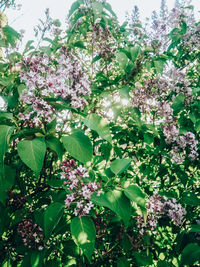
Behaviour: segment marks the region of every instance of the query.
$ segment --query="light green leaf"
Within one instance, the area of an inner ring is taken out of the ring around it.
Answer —
[[[130,50],[132,61],[134,62],[140,53],[141,52],[141,48],[136,46],[135,47],[131,47]]]
[[[171,106],[174,110],[176,112],[180,112],[178,111],[182,110],[184,104],[185,98],[185,96],[183,94],[179,94],[179,95],[175,97]]]
[[[156,70],[157,73],[162,73],[163,71],[165,62],[161,60],[155,60],[154,62],[154,66]]]
[[[117,174],[121,174],[123,172],[129,167],[132,160],[130,159],[117,159],[113,161],[110,166],[111,170],[111,171],[117,175]]]
[[[76,217],[72,219],[70,227],[73,238],[76,244],[80,247],[84,254],[88,259],[90,261],[92,255],[94,251],[95,246],[96,230],[93,221],[88,217],[83,216],[80,218]]]
[[[21,35],[11,27],[7,25],[2,28],[4,34],[6,38],[7,43],[11,45],[13,48],[15,45],[15,43],[17,39],[20,39]]]
[[[123,86],[120,90],[119,88],[120,97],[123,99],[129,99],[130,98],[129,91],[130,93],[130,89],[129,86]]]
[[[136,185],[131,185],[127,187],[124,191],[125,195],[132,201],[135,202],[144,212],[146,209],[146,199],[145,201],[146,194]]]
[[[93,150],[92,145],[89,138],[80,131],[77,131],[75,132],[69,136],[66,136],[62,137],[62,140],[65,148],[70,155],[84,164],[92,159]]]
[[[90,114],[84,119],[83,120],[84,124],[89,128],[95,131],[99,134],[99,136],[111,143],[112,142],[112,138],[110,132],[110,130],[106,121],[100,116],[96,114]]]
[[[43,138],[36,138],[32,140],[23,140],[19,142],[17,147],[18,153],[22,161],[37,174],[42,170],[43,163],[46,150],[46,146],[45,141]]]
[[[55,228],[59,222],[62,216],[64,211],[64,207],[63,204],[59,203],[60,202],[56,202],[51,204],[48,206],[44,213],[44,231],[46,240],[48,240],[52,233]]]
[[[93,11],[96,16],[100,15],[103,11],[103,7],[101,3],[97,2],[93,2],[92,5]]]
[[[4,112],[0,112],[0,119],[12,119],[13,118],[13,114],[11,113]],[[2,125],[1,124],[1,126],[2,126]]]
[[[125,70],[128,63],[128,58],[125,53],[121,52],[118,52],[116,55],[116,59],[118,63],[120,68],[124,70]]]
[[[80,5],[79,1],[75,1],[71,6],[70,11],[69,9],[68,17],[69,17],[77,10],[79,10],[77,9],[81,6]]]
[[[107,11],[108,10],[114,17],[118,17],[117,16],[112,9],[111,5],[108,3],[103,3],[103,5]]]

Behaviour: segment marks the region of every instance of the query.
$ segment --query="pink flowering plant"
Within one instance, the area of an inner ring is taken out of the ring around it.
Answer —
[[[94,181],[95,182],[90,182],[84,181],[89,175],[87,171],[82,165],[78,166],[76,164],[74,160],[66,160],[62,162],[62,167],[60,168],[64,171],[61,174],[61,179],[65,179],[64,184],[66,187],[67,191],[72,192],[66,195],[65,204],[67,208],[71,205],[75,204],[75,208],[73,214],[80,217],[85,215],[89,213],[91,208],[95,205],[90,200],[93,193],[97,191],[97,195],[100,195],[100,189],[99,191],[100,184],[98,184]]]
[[[189,0],[177,1],[173,9],[168,10],[165,0],[161,1],[160,13],[153,12],[152,17],[145,25],[141,22],[138,8],[134,7],[124,23],[120,24],[110,4],[104,0],[77,0],[71,6],[65,26],[51,17],[49,9],[45,13],[46,18],[34,29],[38,42],[28,41],[23,51],[21,45],[22,35],[9,26],[9,22],[4,12],[6,8],[17,5],[17,1],[0,1],[0,202],[0,266],[26,267],[31,266],[178,266],[199,266],[200,256],[200,213],[199,172],[200,156],[200,81],[199,75],[200,21],[194,15],[194,9]]]

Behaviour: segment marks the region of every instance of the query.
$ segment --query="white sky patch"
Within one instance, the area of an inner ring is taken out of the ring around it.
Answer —
[[[3,110],[5,106],[5,102],[1,96],[0,98],[0,110]]]
[[[16,11],[9,8],[6,13],[8,16],[10,25],[17,30],[24,29],[25,31],[25,35],[24,40],[25,42],[34,38],[34,32],[33,28],[37,25],[40,19],[44,19],[44,10],[49,7],[51,16],[55,19],[59,19],[64,27],[66,17],[71,6],[74,0],[36,0],[32,1],[24,0],[16,0],[16,3],[22,5],[21,11]],[[139,7],[141,16],[144,21],[146,17],[150,17],[153,10],[159,11],[161,0],[152,0],[154,1],[146,0],[122,0],[124,1],[116,0],[108,0],[112,7],[114,11],[117,15],[121,24],[125,21],[125,16],[126,12],[132,13],[131,12],[136,4]],[[200,17],[198,10],[200,10],[200,0],[192,0],[192,3],[195,7],[195,11],[196,17]],[[175,0],[167,0],[168,8],[173,8]]]
[[[127,99],[122,99],[121,101],[122,105],[127,106],[129,104],[129,100]]]

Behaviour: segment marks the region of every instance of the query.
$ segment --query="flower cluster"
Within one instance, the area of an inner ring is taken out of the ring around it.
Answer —
[[[93,37],[93,42],[97,48],[99,52],[99,55],[106,60],[107,60],[113,56],[114,54],[115,48],[116,48],[113,42],[114,42],[114,40],[110,31],[107,27],[103,28],[98,24],[96,22],[93,27],[93,34],[92,39]]]
[[[25,114],[20,114],[22,120],[27,121],[32,120],[33,126],[39,126],[44,120],[48,122],[52,121],[55,117],[55,108],[45,99],[51,98],[62,99],[69,102],[72,107],[77,108],[82,108],[88,103],[83,96],[90,95],[90,84],[86,72],[82,70],[82,66],[68,50],[63,46],[58,51],[55,58],[44,54],[39,54],[25,59],[23,63],[23,68],[20,73],[20,80],[26,84],[28,90],[23,90],[21,97],[23,103],[29,106]]]
[[[146,222],[145,222],[143,217],[141,216],[137,216],[136,221],[137,226],[140,230],[139,231],[140,235],[144,235],[146,232],[146,231],[150,230],[152,231],[156,229],[157,225],[157,220],[155,216],[151,214],[150,216],[148,213],[146,220]]]
[[[89,176],[85,168],[81,166],[77,166],[74,160],[70,160],[68,159],[64,161],[63,160],[62,166],[61,168],[63,172],[61,172],[61,179],[65,179],[64,183],[69,191],[71,191],[71,193],[66,195],[65,203],[66,207],[68,207],[72,204],[76,205],[75,206],[74,213],[75,216],[79,216],[80,217],[85,215],[89,213],[91,209],[94,205],[90,199],[93,193],[96,192],[98,196],[99,194],[100,196],[100,191],[99,189],[100,185],[95,182],[84,182],[85,178]]]
[[[200,44],[200,24],[198,24],[194,26],[189,28],[189,30],[187,30],[186,34],[183,36],[184,46],[189,49],[199,48]]]
[[[43,250],[44,246],[44,239],[43,230],[37,224],[33,224],[32,220],[30,219],[23,219],[22,222],[19,223],[17,229],[18,233],[21,235],[24,245],[29,248],[35,248],[39,250]]]
[[[156,193],[154,193],[154,195],[150,197],[147,203],[147,209],[149,213],[155,214],[159,215],[164,213],[164,209],[163,200],[162,196],[161,196]]]
[[[143,235],[149,230],[153,231],[154,230],[155,230],[157,226],[158,220],[162,215],[165,215],[172,219],[175,225],[180,226],[182,223],[183,218],[186,213],[186,210],[180,205],[182,204],[178,204],[176,199],[172,198],[173,199],[168,199],[167,197],[163,197],[154,192],[154,195],[150,197],[147,203],[147,215],[146,222],[145,222],[143,217],[141,216],[137,216],[136,220],[136,224],[139,229],[140,229],[139,232],[142,236]]]
[[[185,156],[183,153],[184,150],[188,150],[189,152],[188,156],[189,156],[191,160],[195,160],[198,156],[198,149],[197,144],[198,146],[198,142],[195,138],[195,135],[191,132],[187,132],[183,135],[179,136],[179,129],[174,125],[170,125],[172,126],[165,126],[164,131],[164,135],[167,137],[166,140],[167,143],[173,143],[171,154],[172,154],[172,158],[177,164],[181,164],[185,158]]]
[[[171,42],[170,37],[170,33],[174,28],[178,29],[183,21],[191,28],[191,25],[193,25],[195,20],[194,18],[194,14],[193,10],[188,8],[183,8],[190,5],[190,0],[180,3],[180,1],[175,1],[175,5],[173,9],[169,11],[167,6],[166,1],[162,0],[160,11],[159,15],[155,10],[152,14],[151,19],[148,19],[144,29],[143,30],[143,36],[147,36],[142,40],[144,44],[146,43],[161,52],[166,51]],[[196,44],[199,42],[191,35],[197,36],[199,37],[195,28],[193,31],[190,30],[185,39],[188,41],[191,36],[193,38],[189,44]],[[135,17],[137,18],[137,14],[138,12],[136,8],[133,16],[132,17],[132,22]]]
[[[149,114],[153,111],[157,112],[159,115],[159,108],[164,101],[163,99],[164,99],[166,95],[170,90],[170,85],[167,81],[167,80],[163,78],[158,76],[155,78],[148,78],[144,76],[145,80],[143,84],[136,82],[134,91],[132,93],[132,105],[135,107],[139,107],[140,111],[140,112]]]
[[[138,82],[135,83],[135,88],[132,93],[132,107],[138,107],[143,116],[145,120],[150,121],[154,124],[160,125],[161,128],[165,137],[166,144],[171,144],[171,150],[172,160],[176,162],[177,164],[181,164],[185,158],[186,151],[189,154],[189,158],[194,161],[198,156],[198,148],[197,146],[198,142],[195,138],[194,134],[190,132],[186,132],[184,135],[180,136],[177,118],[174,114],[172,107],[172,101],[175,96],[181,94],[185,96],[185,104],[187,105],[191,103],[193,99],[191,84],[187,77],[186,73],[184,71],[180,71],[174,67],[169,70],[165,69],[162,76],[158,75],[153,78],[146,78],[144,83],[142,84]],[[169,96],[171,94],[172,100],[169,100]]]
[[[182,220],[184,216],[185,214],[186,216],[186,210],[180,205],[182,204],[178,204],[176,199],[173,198],[168,200],[166,197],[166,202],[164,204],[164,209],[167,216],[173,220],[174,224],[178,226],[182,224]]]

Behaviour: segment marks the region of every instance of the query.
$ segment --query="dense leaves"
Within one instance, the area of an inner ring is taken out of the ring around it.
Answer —
[[[198,266],[200,258],[200,219],[199,215],[200,199],[199,187],[200,143],[200,80],[199,76],[200,22],[195,20],[193,10],[188,1],[177,1],[173,9],[168,11],[164,0],[162,0],[160,14],[154,12],[150,21],[144,26],[140,19],[137,7],[121,26],[110,4],[105,1],[76,0],[72,5],[68,15],[67,28],[63,29],[59,20],[52,20],[47,9],[45,22],[41,20],[35,31],[40,43],[29,40],[23,50],[19,48],[22,36],[11,27],[4,13],[0,14],[0,132],[0,266],[26,267],[31,266],[160,266]]]

